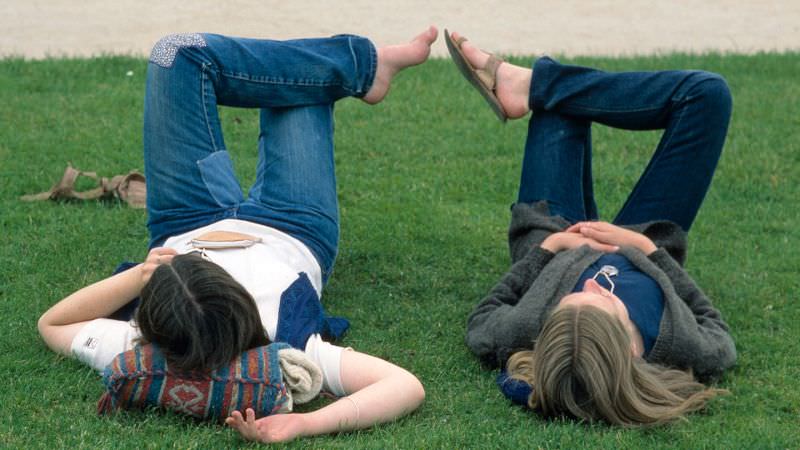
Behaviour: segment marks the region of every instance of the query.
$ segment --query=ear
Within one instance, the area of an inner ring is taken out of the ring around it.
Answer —
[[[642,358],[644,353],[643,343],[641,340],[641,336],[637,330],[631,324],[632,329],[628,331],[631,336],[630,350],[634,358]]]

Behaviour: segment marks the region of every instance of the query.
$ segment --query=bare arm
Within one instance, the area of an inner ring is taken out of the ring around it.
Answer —
[[[341,363],[341,379],[346,392],[351,394],[323,408],[309,413],[277,415],[272,415],[256,420],[252,408],[246,411],[246,418],[236,410],[225,422],[239,431],[245,439],[266,442],[280,442],[287,441],[299,436],[310,436],[365,428],[381,423],[387,422],[409,413],[419,407],[425,396],[424,388],[416,377],[404,369],[376,357],[353,351],[343,351]]]
[[[139,295],[140,291],[158,265],[169,262],[176,252],[171,249],[157,248],[150,251],[145,263],[85,287],[64,298],[43,314],[38,321],[38,330],[48,347],[58,353],[69,355],[73,338],[88,321],[108,316]]]

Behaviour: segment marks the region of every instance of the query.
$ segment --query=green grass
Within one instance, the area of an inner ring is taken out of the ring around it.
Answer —
[[[337,267],[323,299],[330,312],[350,318],[353,325],[343,344],[393,361],[417,374],[427,389],[427,401],[415,414],[369,431],[297,441],[291,447],[398,448],[580,448],[799,448],[800,426],[800,310],[797,306],[800,176],[800,53],[748,55],[720,55],[571,60],[611,70],[698,68],[719,72],[728,79],[734,98],[734,115],[719,171],[692,233],[688,270],[720,308],[731,327],[740,354],[737,366],[718,383],[733,394],[713,401],[708,411],[671,427],[652,430],[627,430],[565,422],[546,422],[509,404],[494,386],[494,374],[483,370],[462,343],[468,312],[508,267],[505,233],[518,182],[526,122],[499,124],[477,93],[469,89],[449,61],[436,60],[399,76],[387,101],[373,108],[351,99],[337,104],[336,156],[341,203],[342,237]],[[140,59],[112,57],[87,60],[0,60],[0,316],[4,323],[0,337],[0,447],[147,448],[225,448],[245,445],[232,430],[164,414],[134,413],[99,419],[94,410],[103,388],[96,374],[72,360],[54,355],[44,347],[36,332],[35,321],[53,303],[83,285],[108,275],[119,260],[144,258],[147,241],[144,212],[112,203],[24,203],[18,196],[47,190],[60,176],[66,163],[107,176],[143,168],[141,148],[142,101],[146,63]],[[657,133],[627,133],[596,126],[594,131],[596,188],[603,218],[611,218],[645,165],[659,137]],[[249,110],[222,109],[227,142],[245,187],[254,180],[257,113]]]

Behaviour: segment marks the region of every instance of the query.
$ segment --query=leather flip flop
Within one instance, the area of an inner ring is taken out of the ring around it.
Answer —
[[[445,39],[447,47],[453,61],[462,74],[482,95],[499,119],[504,122],[509,118],[498,98],[496,94],[496,72],[503,60],[490,53],[485,67],[481,69],[477,69],[471,65],[462,51],[461,44],[468,39],[464,37],[460,37],[457,41],[452,38],[447,30],[444,31]]]
[[[87,172],[76,170],[69,163],[60,181],[49,190],[42,193],[22,196],[21,200],[26,201],[49,200],[89,200],[105,198],[118,198],[134,208],[146,208],[146,188],[144,175],[133,170],[127,174],[114,176],[110,179],[103,177],[98,177],[95,172]],[[79,176],[83,176],[93,179],[98,183],[96,188],[80,192],[74,190],[75,183]]]

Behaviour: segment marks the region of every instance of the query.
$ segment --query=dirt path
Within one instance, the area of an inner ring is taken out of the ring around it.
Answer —
[[[258,37],[286,38],[327,35],[344,32],[366,35],[379,44],[402,42],[431,23],[461,31],[483,47],[503,54],[530,54],[601,55],[646,54],[676,50],[701,52],[711,50],[751,53],[762,50],[800,50],[800,0],[555,0],[490,2],[443,0],[388,0],[306,1],[244,0],[224,2],[207,0],[182,1],[100,0],[0,0],[0,55],[21,55],[32,59],[52,55],[84,56],[105,53],[146,54],[158,38],[168,33],[201,31]],[[440,40],[433,53],[441,57],[446,52]]]

